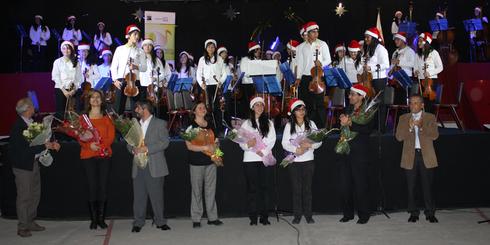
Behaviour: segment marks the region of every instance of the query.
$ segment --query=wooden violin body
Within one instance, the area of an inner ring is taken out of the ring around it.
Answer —
[[[312,78],[312,82],[311,80],[308,86],[309,93],[310,92],[316,94],[320,94],[325,92],[326,86],[324,82],[322,80],[323,75],[323,70],[321,66],[315,62],[315,66],[310,70]],[[316,57],[315,61],[318,61],[318,48],[315,55]]]
[[[365,69],[364,69],[361,75],[357,75],[358,81],[358,82],[364,86],[368,89],[368,91],[367,95],[371,98],[374,94],[374,90],[372,84],[373,77],[371,73]],[[364,64],[366,67],[369,59],[370,58],[366,57],[365,56],[365,60]]]
[[[138,95],[139,94],[139,90],[137,86],[136,85],[136,74],[130,69],[129,73],[125,76],[124,80],[126,84],[125,88],[124,89],[124,94],[128,97],[134,97]],[[133,62],[133,60],[131,57],[130,60],[130,66]]]

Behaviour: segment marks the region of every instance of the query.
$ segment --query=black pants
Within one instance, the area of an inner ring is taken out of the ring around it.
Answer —
[[[416,204],[415,192],[417,181],[418,176],[420,176],[421,184],[423,193],[425,208],[424,215],[429,216],[434,215],[435,211],[435,207],[434,202],[432,189],[433,175],[434,169],[429,169],[425,167],[422,156],[421,152],[417,151],[416,150],[413,169],[409,170],[405,170],[406,175],[407,179],[408,193],[408,212],[412,215],[418,216],[420,212],[419,211]]]
[[[386,114],[387,108],[384,101],[384,95],[382,92],[378,98],[380,98],[380,103],[378,109],[378,115],[380,122],[378,127],[378,131],[383,132],[385,131],[386,126],[384,122],[386,121]],[[386,77],[382,79],[373,79],[372,82],[373,87],[375,91],[375,96],[379,91],[384,90],[386,86],[387,81]]]
[[[31,45],[32,55],[33,53],[32,62],[32,68],[31,70],[35,72],[46,71],[47,69],[46,62],[47,58],[46,55],[46,51],[47,47],[45,46]]]
[[[223,119],[222,111],[220,109],[220,105],[219,100],[221,99],[217,96],[215,100],[213,101],[217,87],[217,85],[208,85],[207,84],[206,89],[208,104],[211,108],[210,107],[212,114],[211,114],[213,122],[215,126],[216,133],[218,136],[218,133],[223,131],[222,119]]]
[[[65,95],[63,93],[61,89],[57,88],[55,90],[55,105],[56,111],[55,116],[60,119],[64,119],[67,99]],[[78,112],[83,110],[84,103],[82,103],[81,98],[82,93],[80,89],[78,89],[73,96],[74,102],[74,108],[75,112]]]
[[[324,93],[318,94],[314,94],[308,91],[308,86],[313,77],[309,76],[302,76],[298,92],[298,97],[305,102],[308,115],[310,119],[314,121],[318,128],[324,128],[326,121],[326,109],[323,102],[324,100]]]
[[[356,207],[359,218],[369,218],[370,214],[369,209],[368,184],[368,162],[360,157],[353,155],[357,153],[352,151],[348,156],[342,156],[340,171],[340,175],[341,181],[340,185],[341,191],[343,216],[353,218],[355,207]]]
[[[124,93],[124,90],[126,86],[126,84],[123,80],[122,83],[121,90],[120,90],[116,88],[115,91],[115,95],[114,110],[119,114],[123,114],[125,110],[127,97]],[[146,87],[141,87],[140,82],[138,79],[135,83],[136,87],[138,87],[139,92],[138,96],[130,97],[133,103],[139,100],[140,99],[146,98]]]
[[[257,215],[268,216],[269,200],[268,194],[269,188],[268,168],[261,162],[244,162],[243,165],[245,174],[248,204],[248,212],[250,217],[257,217]]]
[[[425,110],[427,112],[434,113],[435,110],[434,105],[436,102],[435,100],[431,101],[429,98],[425,97],[424,96],[424,100]],[[433,81],[431,88],[433,92],[437,94],[437,90],[439,86],[438,80],[436,79],[432,79]],[[422,93],[424,92],[425,88],[423,87],[421,87]],[[437,101],[437,96],[436,99]]]
[[[240,103],[240,108],[238,114],[240,118],[244,119],[248,119],[250,115],[249,103],[254,95],[254,85],[252,84],[240,84],[240,89],[242,93],[242,97]]]
[[[82,159],[82,164],[86,174],[87,180],[89,197],[89,201],[92,202],[98,201],[103,202],[107,200],[107,189],[110,170],[110,158],[101,158],[93,157],[95,158]]]
[[[314,161],[309,161],[305,162],[295,162],[288,167],[290,175],[292,188],[293,212],[295,217],[300,217],[303,215],[306,217],[312,217],[312,181],[314,173],[314,167],[315,169]]]

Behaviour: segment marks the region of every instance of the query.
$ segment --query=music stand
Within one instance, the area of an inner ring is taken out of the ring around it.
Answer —
[[[233,80],[233,76],[232,75],[228,75],[223,83],[222,90],[222,94],[224,95],[230,93],[233,88],[228,89],[230,85],[232,80]]]
[[[432,32],[445,31],[449,30],[448,29],[448,23],[447,19],[440,19],[438,20],[431,20],[429,21],[429,25],[431,29]]]
[[[169,80],[167,85],[167,89],[170,89],[168,90],[173,91],[175,86],[176,86],[176,83],[178,79],[178,75],[176,74],[171,74],[171,76]]]
[[[351,81],[348,78],[343,69],[339,68],[332,68],[332,73],[333,77],[337,80],[338,87],[342,88],[343,89],[348,89],[353,86],[352,85]]]
[[[469,19],[463,21],[465,28],[465,30],[469,33],[483,30],[483,27],[481,19]],[[476,54],[476,42],[473,42],[472,39],[471,35],[469,36],[470,40],[470,62],[473,62],[473,51],[475,51],[475,56]]]
[[[107,92],[107,91],[112,83],[113,82],[111,78],[109,77],[103,77],[99,79],[99,80],[94,87],[94,89],[104,91],[102,92]]]
[[[282,93],[280,84],[278,80],[277,79],[276,75],[264,75],[260,76],[253,76],[252,78],[255,85],[256,91],[259,94],[264,94],[262,95],[268,94],[274,96],[282,96]],[[270,96],[268,96],[268,102],[267,100],[268,107],[268,111],[270,112],[271,106],[270,100]]]
[[[20,56],[19,63],[20,61],[19,68],[19,72],[22,72],[23,68],[23,53],[24,39],[27,35],[27,34],[23,26],[19,24],[16,27],[18,35],[19,35],[20,41],[20,50],[19,54]]]
[[[406,35],[410,38],[416,35],[417,35],[417,33],[416,29],[417,23],[408,21],[400,23],[399,28],[399,32],[404,32],[408,34]]]
[[[286,62],[283,63],[279,65],[280,70],[283,74],[284,78],[288,84],[289,87],[292,84],[294,84],[295,80],[292,70],[290,68],[289,64]]]
[[[337,87],[338,85],[337,80],[334,75],[334,71],[333,70],[334,68],[326,66],[326,67],[323,68],[325,81],[327,87]]]
[[[186,107],[184,92],[188,92],[189,93],[192,87],[193,78],[181,78],[177,79],[172,77],[177,77],[177,74],[173,74],[169,81],[167,88],[167,97],[169,92],[172,92],[173,95],[180,93],[182,103],[177,103],[175,99],[172,101],[173,105],[169,101],[169,113],[173,115],[169,125],[169,129],[171,129],[175,121],[176,116],[179,115],[180,120],[182,119],[182,115],[189,112],[189,108]],[[170,83],[172,80],[172,84]]]
[[[237,88],[238,85],[241,84],[242,81],[245,74],[245,72],[241,72],[239,77],[238,79],[232,87],[230,91],[234,93]],[[235,119],[237,116],[237,96],[233,96],[234,98],[234,113]]]
[[[53,28],[50,30],[51,32],[55,37],[57,41],[57,47],[58,47],[57,49],[58,57],[62,56],[61,55],[61,51],[60,47],[61,41],[62,39],[60,33],[55,29]]]

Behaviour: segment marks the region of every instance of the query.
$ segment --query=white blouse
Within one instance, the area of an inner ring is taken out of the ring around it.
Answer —
[[[382,79],[387,77],[387,70],[389,69],[390,65],[389,57],[388,52],[384,46],[380,44],[378,44],[372,57],[371,56],[366,64],[370,67],[373,79]],[[377,65],[379,65],[379,73],[377,70]],[[364,64],[364,60],[363,58],[362,64]]]
[[[79,63],[77,61],[77,66],[74,68],[72,62],[68,59],[64,57],[60,57],[54,61],[53,65],[52,74],[52,79],[55,83],[55,88],[61,89],[62,88],[68,89],[72,82],[77,90],[83,81],[83,78]]]
[[[319,39],[312,43],[308,42],[304,42],[297,46],[297,57],[296,55],[297,62],[297,71],[296,78],[300,80],[303,75],[307,76],[311,75],[310,71],[315,65],[314,63],[316,59],[316,50],[318,50],[318,59],[322,64],[323,67],[327,66],[331,64],[331,57],[328,45],[323,41]]]
[[[264,156],[270,153],[272,150],[275,144],[276,140],[276,134],[273,123],[270,119],[269,122],[269,131],[266,137],[263,138],[264,143],[267,147],[260,152],[264,155]],[[247,143],[243,143],[245,144],[239,144],[239,145],[244,151],[243,162],[261,162],[262,158],[248,147]],[[240,126],[244,129],[251,132],[259,132],[259,130],[252,127],[252,124],[249,118]],[[258,119],[256,119],[257,127],[261,127],[259,125]]]
[[[70,41],[76,46],[78,46],[80,41],[82,40],[82,35],[80,29],[76,30],[73,29],[69,30],[66,28],[64,28],[62,39],[65,41]]]
[[[292,153],[295,153],[298,147],[294,146],[291,142],[290,140],[294,139],[299,135],[306,133],[305,130],[305,123],[301,126],[295,125],[296,129],[295,127],[296,132],[295,133],[291,135],[290,133],[291,127],[290,123],[288,122],[285,127],[284,129],[282,141],[282,145],[284,149],[285,150]],[[319,148],[322,144],[322,142],[318,142],[320,143],[316,143],[312,144],[312,148],[310,148],[302,155],[295,158],[294,162],[304,162],[314,160],[314,150]],[[310,121],[310,130],[317,130],[316,124],[312,121]]]
[[[112,40],[111,36],[109,32],[106,32],[106,35],[103,37],[102,38],[100,33],[98,38],[97,39],[95,35],[94,38],[94,44],[93,44],[97,51],[99,52],[104,49],[106,48],[110,48],[110,47],[112,44]]]
[[[100,72],[101,77],[111,77],[110,69],[111,65],[108,65],[102,64],[98,66],[99,74]]]
[[[167,62],[164,68],[163,65],[160,59],[156,58],[156,64],[154,65],[150,57],[147,57],[147,68],[145,72],[140,72],[140,80],[141,86],[148,87],[151,83],[152,85],[153,78],[156,82],[158,78],[158,84],[159,84],[165,81],[168,82],[170,79],[171,75],[171,71],[169,66]],[[158,69],[160,73],[158,76]]]
[[[99,80],[100,80],[101,76],[100,71],[99,73],[98,66],[94,64],[93,65],[87,66],[87,70],[82,70],[85,80],[91,84],[91,85],[93,89]]]
[[[354,84],[358,82],[357,75],[358,75],[362,74],[363,70],[362,62],[359,62],[359,64],[357,68],[356,68],[355,64],[356,60],[355,62],[351,57],[344,57],[340,62],[338,66],[339,68],[343,69],[351,83]]]
[[[408,46],[404,47],[406,48],[401,49],[397,49],[393,54],[392,58],[393,60],[398,52],[399,65],[407,74],[410,78],[412,75],[412,68],[414,68],[415,64],[416,55],[414,50]]]
[[[145,72],[147,69],[147,65],[146,56],[143,50],[134,46],[132,47],[126,44],[118,47],[115,50],[111,66],[111,72],[112,80],[115,81],[118,79],[124,78],[126,75],[130,73],[129,66],[129,59],[132,58],[134,64],[138,66],[138,70],[133,71],[136,75],[137,80],[139,80],[140,72]]]
[[[437,78],[439,73],[443,71],[443,64],[439,54],[436,50],[432,50],[429,54],[425,61],[424,60],[423,56],[416,55],[416,60],[415,71],[418,71],[418,78],[420,79],[424,79],[424,67],[426,63],[427,65],[427,72],[429,73],[429,77],[433,79]]]
[[[47,44],[47,42],[46,41],[50,39],[50,31],[48,27],[46,25],[46,31],[43,31],[40,25],[36,30],[33,25],[32,27],[31,25],[29,35],[31,40],[31,44],[34,45],[46,46]]]
[[[203,79],[204,78],[206,85],[217,85],[217,81],[221,82],[222,84],[225,80],[227,75],[226,72],[225,67],[223,62],[219,59],[214,63],[209,62],[211,63],[206,64],[204,56],[199,59],[197,70],[196,79],[200,86],[204,88]],[[212,59],[214,58],[211,59],[212,61],[216,58]]]

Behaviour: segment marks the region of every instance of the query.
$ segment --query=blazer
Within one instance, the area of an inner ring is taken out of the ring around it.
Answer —
[[[423,121],[421,130],[419,130],[419,138],[424,164],[426,168],[434,168],[438,166],[437,160],[433,144],[433,141],[437,139],[439,134],[435,117],[432,113],[423,112],[421,117]],[[411,117],[411,113],[406,113],[400,117],[396,132],[396,138],[399,142],[403,141],[403,147],[401,161],[401,168],[409,170],[413,168],[415,156],[415,130],[410,131],[409,121]]]
[[[148,149],[148,163],[146,167],[149,168],[150,173],[152,177],[156,178],[165,176],[169,174],[168,168],[165,156],[164,151],[169,145],[169,136],[167,126],[167,122],[163,120],[157,118],[153,116],[148,126],[144,141],[145,145]],[[137,172],[137,167],[135,163],[133,163],[132,172],[132,178],[136,178]],[[132,154],[133,150],[133,147],[127,144],[127,148]]]
[[[9,161],[14,169],[15,168],[31,171],[33,170],[33,165],[35,161],[35,155],[41,152],[46,149],[44,145],[40,145],[31,147],[29,146],[29,142],[25,139],[23,135],[23,131],[28,128],[27,123],[19,116],[18,116],[11,130],[9,143],[8,150]]]

